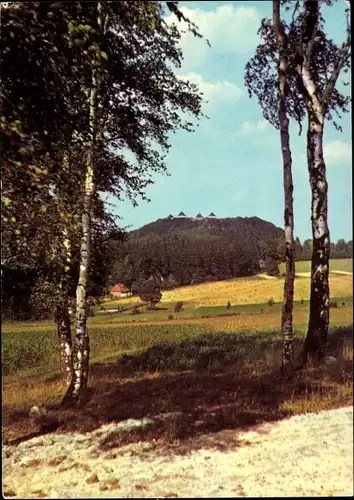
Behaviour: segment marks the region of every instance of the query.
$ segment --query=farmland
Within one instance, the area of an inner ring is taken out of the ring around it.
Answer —
[[[283,278],[268,279],[259,276],[185,287],[165,292],[158,310],[147,312],[143,306],[140,314],[132,314],[132,307],[140,303],[135,297],[103,303],[107,309],[118,304],[128,309],[124,312],[99,314],[89,319],[91,354],[90,385],[94,395],[91,406],[100,404],[99,421],[104,422],[108,416],[104,394],[111,393],[113,387],[120,387],[116,407],[108,419],[146,414],[152,404],[174,411],[175,407],[173,389],[167,403],[163,387],[167,379],[173,384],[174,377],[185,377],[186,387],[193,387],[193,377],[200,376],[200,397],[189,395],[201,404],[205,397],[221,398],[217,388],[214,396],[203,394],[204,389],[210,392],[212,388],[203,389],[208,377],[202,374],[218,372],[239,380],[237,384],[249,383],[252,388],[245,392],[242,404],[250,407],[260,415],[269,415],[269,403],[276,415],[341,406],[352,398],[352,384],[348,379],[323,382],[324,386],[306,376],[306,393],[298,392],[296,379],[288,385],[277,385],[277,391],[271,403],[259,399],[262,383],[274,384],[269,378],[270,373],[279,371],[281,347],[280,325]],[[4,375],[3,394],[4,428],[6,439],[12,439],[32,431],[31,423],[24,417],[13,421],[14,415],[25,415],[31,405],[40,403],[56,408],[65,390],[58,368],[59,356],[54,324],[49,321],[4,323],[2,328],[3,368]],[[332,307],[330,312],[333,349],[338,349],[337,340],[342,347],[345,363],[352,363],[352,275],[332,274],[330,278]],[[305,336],[308,317],[309,278],[298,277],[295,284],[294,325],[297,353]],[[71,417],[63,424],[65,429],[78,428],[85,430],[94,417],[89,408],[90,418],[80,413],[76,425]],[[134,402],[123,401],[129,396],[128,384],[134,384]],[[161,394],[153,396],[147,384],[161,388]],[[176,314],[173,307],[178,300],[183,301],[183,310]]]
[[[172,303],[180,300],[188,304],[192,307],[211,306],[225,306],[228,301],[233,305],[265,304],[271,297],[276,302],[282,302],[283,294],[284,278],[275,278],[255,276],[247,278],[238,278],[230,280],[207,283],[203,283],[199,285],[189,286],[163,292],[161,304]],[[334,274],[330,274],[330,288],[332,297],[346,297],[352,295],[352,275]],[[300,276],[295,280],[295,290],[294,301],[308,300],[310,295],[310,281],[308,277]],[[119,305],[123,307],[137,305],[142,302],[133,297],[105,302],[104,307],[108,309],[113,308]]]

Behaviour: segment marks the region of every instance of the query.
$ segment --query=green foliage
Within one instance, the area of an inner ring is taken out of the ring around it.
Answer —
[[[1,156],[4,236],[4,262],[35,268],[39,261],[55,268],[58,284],[66,266],[63,245],[63,231],[68,230],[73,256],[70,273],[71,285],[76,284],[83,204],[82,190],[89,131],[89,104],[87,90],[91,85],[93,73],[99,74],[99,94],[100,104],[96,118],[97,134],[93,156],[96,190],[93,196],[92,217],[92,237],[94,250],[90,267],[91,276],[88,293],[95,296],[105,293],[111,263],[103,241],[107,240],[117,228],[115,218],[109,216],[98,196],[99,191],[113,194],[119,200],[124,192],[135,204],[137,196],[145,197],[144,190],[151,182],[151,173],[165,172],[164,153],[168,150],[171,133],[177,129],[192,130],[192,125],[186,116],[201,117],[201,97],[197,87],[189,82],[180,80],[172,69],[179,66],[183,56],[178,46],[180,35],[176,26],[170,27],[161,22],[163,11],[159,3],[129,4],[122,2],[100,4],[104,11],[101,17],[110,23],[109,37],[98,27],[97,14],[98,4],[54,2],[50,3],[26,2],[2,10],[1,97],[2,114],[0,129],[4,152]],[[120,152],[125,149],[133,153],[138,161],[131,164]],[[176,3],[172,9],[177,14],[179,10]],[[196,29],[189,22],[189,29]],[[45,272],[41,279],[47,279]]]
[[[279,128],[277,83],[277,48],[273,24],[269,19],[263,19],[259,31],[262,41],[257,47],[254,56],[247,62],[245,70],[245,82],[250,97],[256,96],[261,106],[264,118],[275,127]],[[301,123],[305,116],[307,107],[306,100],[307,93],[298,77],[297,68],[303,57],[301,53],[303,33],[307,26],[308,18],[306,14],[307,4],[315,6],[315,2],[305,2],[298,2],[290,23],[282,21],[287,39],[289,69],[287,76],[286,110],[289,117],[294,118],[299,124],[301,133]],[[310,70],[317,92],[321,100],[329,80],[328,75],[332,74],[340,59],[342,68],[346,73],[350,67],[350,52],[348,48],[348,40],[340,47],[326,35],[324,19],[320,12],[314,39],[314,48],[312,52]],[[340,117],[341,113],[349,111],[350,97],[334,87],[324,108],[326,119],[332,121],[335,127],[340,128],[334,120],[334,112]],[[287,1],[283,3],[291,8],[292,3]]]
[[[44,318],[53,317],[55,311],[60,299],[60,294],[58,288],[55,283],[48,281],[42,276],[40,276],[31,291],[30,299],[29,301],[31,309],[31,317],[35,319],[40,319]]]
[[[271,277],[279,276],[280,272],[279,271],[278,263],[276,260],[272,259],[267,259],[265,262],[265,271],[268,276],[273,276]]]
[[[160,288],[160,282],[156,279],[151,277],[147,280],[141,284],[141,286],[138,291],[140,299],[144,302],[148,303],[151,310],[161,301],[162,295]]]

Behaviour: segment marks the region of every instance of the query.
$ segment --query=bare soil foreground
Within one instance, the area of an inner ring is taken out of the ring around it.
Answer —
[[[101,498],[164,497],[236,497],[259,496],[263,497],[302,496],[353,496],[353,406],[296,416],[275,422],[264,423],[246,431],[225,430],[212,434],[198,436],[188,447],[176,445],[162,448],[154,441],[133,443],[125,446],[114,446],[115,436],[137,427],[154,425],[154,419],[128,420],[124,422],[107,424],[93,431],[82,434],[47,434],[16,445],[3,447],[3,492],[6,497],[31,498]],[[171,414],[159,415],[156,419],[174,418]]]

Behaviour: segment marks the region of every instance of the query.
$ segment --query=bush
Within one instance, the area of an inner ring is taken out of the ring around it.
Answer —
[[[179,301],[175,303],[174,309],[175,313],[181,312],[183,309],[183,302],[181,301]]]
[[[139,290],[138,295],[142,302],[148,303],[148,309],[153,310],[158,303],[161,301],[162,295],[160,288],[160,284],[158,280],[153,278],[150,278],[141,284]]]
[[[135,307],[134,307],[131,312],[131,315],[141,314],[141,312],[139,308]]]
[[[231,304],[228,300],[227,304],[226,308],[227,308],[228,311],[231,307]]]
[[[168,320],[173,320],[174,319],[173,315],[169,315],[168,318]]]
[[[268,302],[268,306],[271,307],[274,305],[274,300],[272,296],[271,298],[269,298]]]
[[[330,301],[329,304],[329,308],[338,308],[338,303],[335,301]]]

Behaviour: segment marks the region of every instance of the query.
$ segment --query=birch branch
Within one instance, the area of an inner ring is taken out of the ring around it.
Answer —
[[[328,81],[324,90],[323,95],[321,100],[323,106],[326,106],[329,100],[331,94],[335,86],[346,59],[349,54],[351,39],[350,29],[349,28],[347,39],[342,45],[341,49],[340,54],[334,68],[331,76]]]

